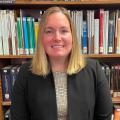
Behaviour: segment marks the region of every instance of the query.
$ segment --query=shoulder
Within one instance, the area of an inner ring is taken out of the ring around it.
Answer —
[[[87,58],[86,61],[87,65],[96,65],[94,64],[99,63],[99,61],[95,59]]]
[[[27,61],[29,62],[24,63],[21,65],[18,73],[18,77],[23,78],[25,78],[32,75],[31,68],[31,61]]]
[[[31,61],[27,61],[29,62],[23,63],[20,67],[20,72],[25,72],[25,73],[29,71],[31,71]]]
[[[84,70],[87,71],[88,74],[93,76],[93,79],[94,77],[96,81],[101,82],[105,81],[106,77],[106,76],[103,70],[102,71],[102,66],[100,64],[98,60],[91,59],[87,59],[86,62],[86,66]],[[107,81],[107,80],[106,79],[106,81]]]
[[[96,69],[100,68],[101,66],[98,60],[94,59],[92,59],[88,58],[87,60],[86,58],[86,66],[87,68]]]
[[[23,69],[27,70],[28,69],[29,69],[31,65],[31,61],[29,61],[24,63],[23,63],[20,68]]]
[[[89,75],[91,75],[95,77],[97,79],[103,77],[101,76],[105,76],[104,71],[103,73],[102,67],[99,62],[98,60],[94,59],[86,59],[86,65],[83,70],[83,71],[87,71],[85,73]]]

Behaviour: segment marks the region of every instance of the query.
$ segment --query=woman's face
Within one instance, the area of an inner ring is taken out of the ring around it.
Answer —
[[[54,13],[50,14],[47,18],[47,22],[46,22],[44,34],[43,41],[44,48],[46,53],[49,57],[51,59],[59,58],[63,58],[63,59],[67,57],[70,53],[72,48],[72,36],[69,22],[66,16],[63,14],[59,12]]]

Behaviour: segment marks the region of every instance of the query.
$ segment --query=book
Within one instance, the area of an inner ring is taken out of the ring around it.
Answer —
[[[3,42],[3,54],[5,55],[9,55],[9,41],[8,43],[9,35],[9,18],[8,20],[9,17],[8,10],[2,10],[3,14],[2,12],[3,15],[2,20],[2,28]]]
[[[113,53],[114,51],[114,30],[115,32],[114,27],[113,20],[109,20],[109,25],[108,38],[108,53]]]
[[[116,53],[119,54],[120,52],[120,18],[118,18],[117,23],[117,34],[116,47]]]
[[[109,11],[108,10],[104,10],[104,12],[103,16],[104,14],[103,19],[103,54],[108,54],[108,33],[109,19]]]
[[[94,54],[99,54],[99,19],[95,19],[94,22]]]
[[[13,55],[17,55],[17,49],[18,45],[16,32],[16,28],[15,15],[14,11],[12,10],[10,13],[10,17],[11,29],[11,33],[12,45],[11,44],[12,48],[12,53]]]
[[[3,55],[3,38],[2,29],[4,28],[1,27],[0,29],[0,55]],[[2,27],[2,16],[3,18],[2,10],[0,10],[0,27],[1,25]]]
[[[28,26],[27,24],[28,30],[29,43],[30,53],[30,54],[34,54],[35,50],[35,45],[36,41],[35,43],[36,39],[35,41],[35,35],[34,22],[34,18],[32,17],[27,17],[27,22]]]
[[[82,45],[82,52],[83,54],[87,54],[88,50],[88,43],[87,30],[87,22],[85,21],[83,21],[83,32]]]
[[[5,120],[11,120],[10,109],[11,108],[7,109],[7,112],[6,110],[4,117],[5,115]]]
[[[5,66],[7,67],[3,67],[1,71],[2,87],[3,101],[10,101],[11,99],[11,83],[10,70],[12,66]]]
[[[17,29],[17,33],[18,47],[18,54],[23,54],[23,45],[22,42],[23,44],[22,39],[23,41],[22,36],[22,31],[21,18],[19,17],[17,17],[17,27],[16,25]]]
[[[35,28],[35,35],[36,43],[34,44],[37,44],[38,38],[39,28],[40,30],[39,25],[39,20],[40,22],[39,18],[37,22],[36,20],[34,24]]]
[[[14,66],[12,66],[10,70],[10,74],[11,84],[11,90],[13,90],[13,88],[15,81],[16,81],[19,70],[18,67],[20,66],[16,65]]]
[[[116,106],[118,105],[114,106],[114,120],[120,120],[120,106]]]
[[[103,36],[104,30],[103,32],[104,24],[104,9],[100,9],[99,13],[100,11],[99,16],[100,14],[99,18],[100,22],[99,20],[99,53],[102,54],[103,54]]]
[[[25,54],[28,55],[29,53],[30,48],[29,43],[29,39],[28,34],[29,36],[28,32],[27,19],[27,17],[23,17],[22,20],[23,18],[23,32],[24,42],[25,50]]]

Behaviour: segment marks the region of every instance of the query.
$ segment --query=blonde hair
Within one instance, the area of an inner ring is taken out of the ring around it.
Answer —
[[[31,68],[32,66],[32,71],[34,74],[41,75],[45,76],[46,75],[50,72],[50,67],[47,55],[46,55],[43,45],[43,41],[44,25],[45,27],[47,17],[51,14],[56,12],[60,12],[64,14],[68,20],[69,21],[71,30],[73,43],[71,52],[68,66],[67,70],[67,74],[69,74],[70,75],[80,71],[85,65],[85,61],[83,57],[80,53],[80,44],[77,39],[76,31],[74,27],[73,23],[70,17],[68,10],[62,7],[52,7],[48,9],[47,9],[42,16],[40,22],[40,26],[39,35],[37,43],[35,55],[33,57],[32,64]]]

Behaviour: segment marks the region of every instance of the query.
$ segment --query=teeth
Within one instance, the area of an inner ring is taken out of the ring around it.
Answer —
[[[62,45],[56,45],[52,46],[52,48],[61,48],[65,46]]]

